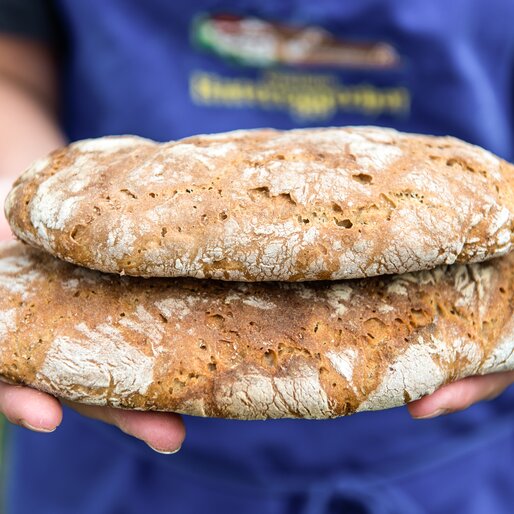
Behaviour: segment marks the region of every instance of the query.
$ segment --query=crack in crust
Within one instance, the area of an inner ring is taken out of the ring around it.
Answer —
[[[70,400],[132,409],[172,411],[195,415],[247,419],[292,417],[329,418],[364,410],[382,409],[400,405],[429,393],[442,384],[469,375],[514,369],[514,254],[478,264],[444,266],[428,271],[340,282],[284,283],[249,283],[157,278],[149,279],[103,274],[68,264],[20,243],[0,244],[0,375]]]
[[[477,262],[508,253],[512,245],[514,217],[514,167],[485,150],[450,137],[420,136],[377,127],[351,127],[284,131],[265,129],[199,136],[162,144],[129,135],[77,142],[35,163],[16,183],[6,202],[6,214],[17,237],[68,261],[102,271],[141,276],[185,276],[243,281],[292,281],[342,279],[409,272],[457,262]]]

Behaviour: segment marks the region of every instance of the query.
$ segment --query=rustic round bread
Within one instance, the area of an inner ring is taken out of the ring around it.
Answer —
[[[307,418],[330,418],[355,412],[397,406],[430,393],[440,385],[462,377],[514,368],[514,256],[510,255],[480,264],[444,266],[431,271],[342,282],[284,283],[262,283],[256,284],[188,279],[147,279],[104,274],[71,265],[19,243],[0,246],[0,374],[11,380],[31,386],[69,400],[134,409],[173,411],[195,415],[247,419],[294,417]]]
[[[273,281],[333,280],[421,270],[455,262],[476,262],[507,253],[511,249],[514,218],[514,167],[480,148],[449,137],[434,137],[399,133],[390,129],[367,127],[289,130],[246,130],[208,136],[199,136],[162,144],[136,137],[112,137],[77,142],[35,163],[16,183],[6,202],[6,214],[17,237],[70,262],[107,272],[145,276],[186,276],[244,281]]]

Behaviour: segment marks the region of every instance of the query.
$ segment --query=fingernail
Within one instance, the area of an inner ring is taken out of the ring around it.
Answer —
[[[50,429],[42,427],[35,427],[29,423],[24,420],[21,420],[17,423],[24,428],[28,429],[35,432],[44,433],[51,433],[55,431],[57,427]]]
[[[452,411],[451,409],[441,408],[440,408],[428,414],[423,416],[417,416],[413,418],[416,419],[428,419],[435,418],[439,416],[451,413]]]
[[[177,453],[181,448],[181,446],[180,446],[176,449],[171,451],[161,450],[154,447],[148,443],[146,443],[152,450],[160,454],[167,455],[171,455]]]

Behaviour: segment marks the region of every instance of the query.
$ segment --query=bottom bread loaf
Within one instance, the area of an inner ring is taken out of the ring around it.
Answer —
[[[446,266],[418,273],[339,282],[295,283],[236,283],[189,279],[143,279],[98,273],[65,263],[15,241],[0,246],[0,375],[71,401],[133,409],[173,411],[192,415],[247,419],[278,418],[330,418],[360,411],[391,408],[430,393],[442,384],[467,376],[514,368],[514,256],[507,256],[479,264]]]

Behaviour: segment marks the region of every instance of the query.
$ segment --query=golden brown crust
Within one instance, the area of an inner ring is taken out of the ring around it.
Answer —
[[[282,132],[266,129],[195,137],[159,145],[151,141],[128,136],[84,141],[52,154],[49,159],[36,162],[16,183],[5,208],[12,227],[19,238],[66,260],[102,271],[148,276],[188,276],[249,281],[276,280],[294,281],[351,278],[419,270],[456,262],[476,262],[507,253],[511,249],[514,214],[514,167],[484,150],[453,138],[403,134],[390,129],[368,127],[309,129]]]
[[[103,274],[70,265],[19,243],[0,245],[0,374],[9,379],[32,386],[69,400],[134,409],[175,411],[196,415],[246,419],[291,417],[328,418],[364,410],[389,408],[429,393],[442,384],[469,375],[514,368],[514,256],[510,255],[481,264],[457,265],[404,275],[338,282],[252,284],[179,279],[147,279]]]

